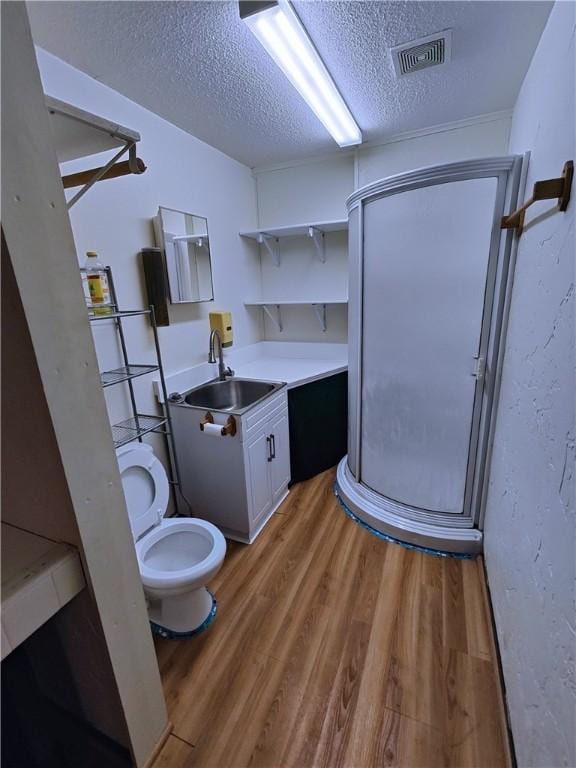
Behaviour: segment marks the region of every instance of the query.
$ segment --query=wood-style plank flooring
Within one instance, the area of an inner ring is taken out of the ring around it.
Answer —
[[[267,768],[366,768],[374,766],[507,768],[510,764],[503,705],[481,560],[455,560],[426,555],[381,541],[350,520],[339,507],[332,490],[335,473],[331,470],[295,487],[254,544],[245,546],[230,541],[224,567],[210,586],[218,598],[218,616],[207,632],[187,641],[157,640],[157,650],[173,733],[155,764],[155,768],[241,768],[248,766]]]

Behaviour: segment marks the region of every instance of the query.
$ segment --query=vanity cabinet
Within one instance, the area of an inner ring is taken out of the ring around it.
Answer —
[[[290,480],[290,460],[287,404],[282,406],[274,414],[264,419],[257,431],[250,440],[245,451],[247,462],[246,468],[251,498],[251,522],[256,528],[269,512],[273,511],[285,497],[287,486]]]
[[[171,415],[183,492],[191,504],[193,515],[214,523],[227,537],[247,543],[252,542],[287,495],[290,478],[290,456],[287,388],[283,388],[242,414],[234,416],[236,431],[234,435],[215,435],[202,430],[201,425],[208,413],[205,409],[170,403]],[[225,426],[231,414],[212,410],[209,415],[215,425]]]

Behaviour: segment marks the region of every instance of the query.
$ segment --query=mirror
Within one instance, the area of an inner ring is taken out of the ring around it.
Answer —
[[[164,252],[170,295],[170,300],[172,304],[213,301],[213,289],[209,238],[206,218],[160,206],[155,222],[157,244]]]

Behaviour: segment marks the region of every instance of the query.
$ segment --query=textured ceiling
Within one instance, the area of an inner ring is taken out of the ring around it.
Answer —
[[[196,136],[252,167],[337,150],[333,140],[241,21],[236,2],[70,2],[28,2],[35,42],[41,47]],[[362,130],[365,141],[383,140],[390,135],[512,107],[551,7],[549,2],[467,1],[435,2],[295,2],[294,5]],[[394,73],[389,47],[448,28],[453,28],[452,62],[447,65],[397,79]]]

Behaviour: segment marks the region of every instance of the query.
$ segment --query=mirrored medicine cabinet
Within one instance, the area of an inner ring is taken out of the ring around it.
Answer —
[[[171,304],[206,302],[213,300],[213,289],[210,246],[207,218],[200,216],[160,206],[154,222],[157,244],[162,249],[164,256]]]

